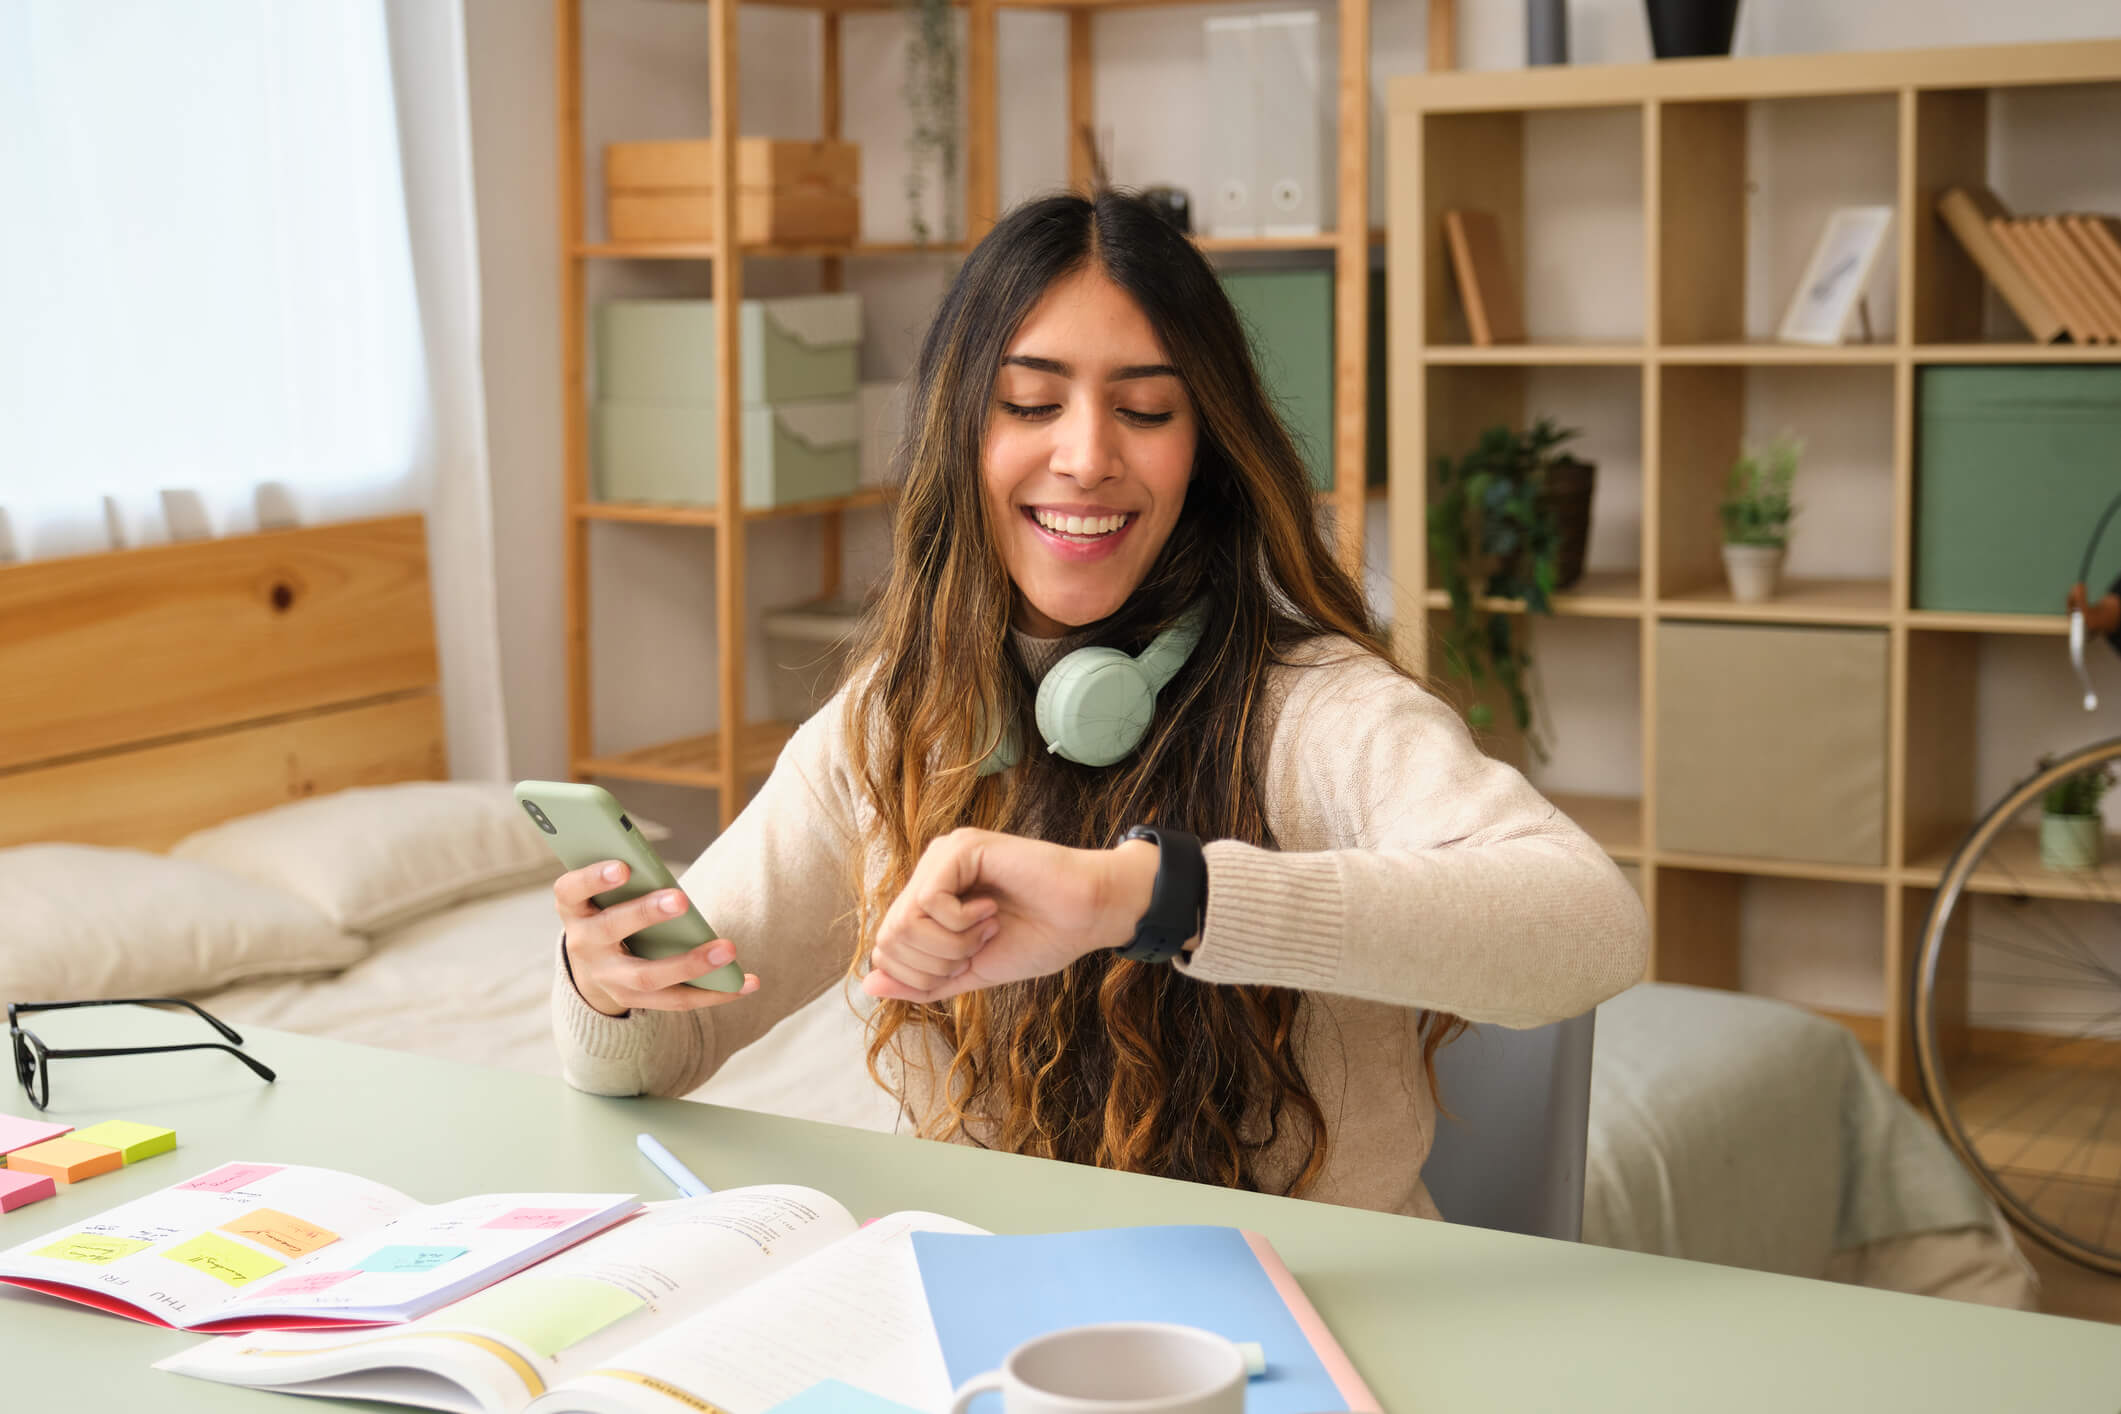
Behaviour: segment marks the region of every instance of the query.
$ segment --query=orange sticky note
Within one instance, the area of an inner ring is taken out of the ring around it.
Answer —
[[[275,1210],[260,1208],[246,1213],[222,1225],[220,1230],[241,1236],[288,1257],[300,1257],[339,1240],[338,1234]]]
[[[119,1150],[63,1136],[11,1152],[8,1156],[8,1168],[18,1172],[43,1175],[62,1182],[73,1183],[89,1177],[118,1169],[124,1161]]]

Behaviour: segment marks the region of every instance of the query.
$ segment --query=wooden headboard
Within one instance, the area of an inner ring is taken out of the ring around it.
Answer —
[[[195,829],[301,797],[352,786],[444,777],[446,762],[423,519],[415,514],[0,567],[0,845],[51,839],[161,850]]]

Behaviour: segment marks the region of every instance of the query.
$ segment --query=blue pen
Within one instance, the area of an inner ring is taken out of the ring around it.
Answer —
[[[673,1184],[684,1197],[709,1195],[712,1189],[688,1169],[658,1141],[646,1132],[637,1135],[637,1147]]]

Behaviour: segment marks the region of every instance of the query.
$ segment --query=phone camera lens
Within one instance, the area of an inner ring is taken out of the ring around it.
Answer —
[[[549,835],[556,835],[557,831],[541,809],[533,801],[525,800],[520,802],[526,811],[541,830]]]

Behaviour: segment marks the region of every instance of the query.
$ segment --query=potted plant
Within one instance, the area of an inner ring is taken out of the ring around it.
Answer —
[[[2099,868],[2102,860],[2104,828],[2100,802],[2116,780],[2110,769],[2101,765],[2070,777],[2044,791],[2040,838],[2042,868],[2054,871],[2085,871]]]
[[[1763,450],[1748,448],[1732,466],[1720,511],[1724,539],[1723,554],[1734,599],[1740,603],[1758,603],[1773,598],[1778,586],[1794,509],[1791,491],[1803,444],[1785,433]]]
[[[1528,628],[1514,619],[1515,614],[1552,614],[1554,595],[1582,576],[1595,467],[1564,452],[1577,433],[1543,417],[1526,431],[1498,425],[1485,429],[1477,445],[1456,461],[1438,458],[1436,498],[1428,511],[1428,547],[1451,606],[1443,637],[1450,670],[1477,689],[1493,681],[1506,694],[1514,721],[1534,754],[1544,761],[1547,749],[1533,727]],[[1486,703],[1475,703],[1466,715],[1477,730],[1492,725],[1494,712]]]

